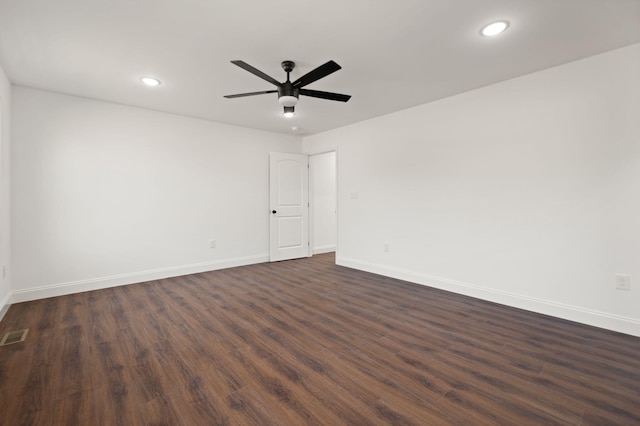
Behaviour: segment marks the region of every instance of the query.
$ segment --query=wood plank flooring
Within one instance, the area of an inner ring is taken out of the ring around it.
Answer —
[[[502,424],[625,425],[640,424],[640,339],[337,266],[331,253],[307,259],[248,266],[12,305],[0,325],[0,334],[29,327],[26,342],[0,348],[0,425],[379,425]]]

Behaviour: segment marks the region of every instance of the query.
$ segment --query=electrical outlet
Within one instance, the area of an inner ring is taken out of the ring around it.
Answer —
[[[621,290],[629,291],[631,290],[630,285],[630,276],[621,274],[617,274],[616,277],[616,289]]]
[[[383,248],[384,252],[389,252],[390,250],[390,244],[388,243],[384,243]]]
[[[216,241],[217,240],[214,239],[210,240],[210,248],[216,248]]]

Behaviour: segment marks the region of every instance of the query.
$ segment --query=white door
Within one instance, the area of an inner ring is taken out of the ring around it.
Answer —
[[[270,261],[277,261],[305,257],[309,256],[308,215],[309,210],[308,201],[308,159],[307,155],[284,153],[270,153]]]

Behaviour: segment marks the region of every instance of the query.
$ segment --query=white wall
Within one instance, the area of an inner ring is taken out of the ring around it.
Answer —
[[[312,249],[314,254],[332,252],[336,251],[336,196],[336,152],[326,152],[309,156],[311,197],[311,216],[312,227],[311,232],[313,244]]]
[[[635,45],[318,135],[306,137],[303,145],[308,152],[338,145],[339,207],[338,263],[640,336],[640,44]],[[615,290],[616,273],[631,275],[631,292]],[[385,243],[390,245],[389,253],[382,250]]]
[[[298,138],[26,88],[13,87],[12,216],[13,293],[15,302],[90,289],[268,260],[268,155],[270,151],[301,152],[301,144]],[[210,239],[216,239],[217,249],[210,248]]]
[[[0,319],[2,318],[8,307],[11,295],[10,228],[10,132],[11,110],[11,85],[2,68],[0,66]],[[6,273],[3,275],[3,267],[6,266]]]

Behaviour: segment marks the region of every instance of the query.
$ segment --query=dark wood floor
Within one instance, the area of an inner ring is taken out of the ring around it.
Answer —
[[[332,254],[307,259],[249,266],[12,305],[0,326],[0,336],[8,331],[30,328],[26,342],[0,348],[0,425],[115,425],[172,424],[179,425],[310,424],[334,425],[543,424],[640,424],[640,339],[336,266]]]

